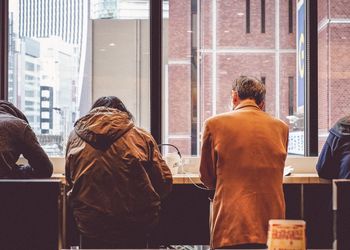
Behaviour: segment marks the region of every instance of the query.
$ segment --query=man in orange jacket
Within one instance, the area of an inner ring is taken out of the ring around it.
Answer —
[[[213,205],[213,216],[211,238],[211,248],[262,248],[266,247],[268,224],[269,219],[283,219],[285,215],[285,206],[283,190],[283,169],[287,153],[288,135],[289,130],[287,125],[280,120],[272,117],[263,111],[266,90],[264,85],[257,79],[249,77],[240,77],[234,82],[232,93],[233,111],[215,116],[206,121],[203,133],[200,169],[201,179],[206,186],[215,190]]]

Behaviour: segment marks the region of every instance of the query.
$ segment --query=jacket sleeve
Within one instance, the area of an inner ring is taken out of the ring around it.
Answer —
[[[201,152],[200,169],[200,178],[204,185],[208,187],[208,188],[215,189],[216,183],[216,163],[215,150],[214,148],[212,136],[209,129],[208,123],[206,122],[204,126],[204,129],[202,139],[202,148]]]
[[[71,157],[69,153],[71,149],[71,141],[72,135],[74,132],[74,130],[72,131],[67,141],[66,151],[65,158],[65,175],[68,187],[68,190],[72,188],[73,184],[71,174],[71,167],[72,161]]]
[[[147,173],[155,190],[161,198],[163,198],[169,194],[171,192],[172,188],[172,175],[170,169],[162,158],[161,154],[156,143],[152,137],[149,143],[149,151],[151,163],[150,166],[146,168]]]
[[[47,155],[42,148],[39,143],[36,136],[31,128],[27,125],[24,132],[24,138],[22,142],[22,153],[24,157],[28,160],[29,166],[20,167],[19,171],[21,171],[24,178],[28,177],[35,178],[50,178],[53,172],[53,167]]]
[[[334,157],[334,153],[331,145],[334,143],[335,138],[330,134],[329,135],[324,145],[320,154],[318,160],[316,167],[319,177],[325,178],[329,179],[338,178],[339,172],[339,164],[335,161]]]

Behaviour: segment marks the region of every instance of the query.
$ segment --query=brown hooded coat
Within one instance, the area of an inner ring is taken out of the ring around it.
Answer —
[[[88,114],[77,121],[75,127],[68,140],[66,158],[66,172],[68,181],[73,185],[70,201],[79,230],[84,235],[92,238],[97,237],[101,239],[110,239],[122,237],[133,232],[147,232],[157,223],[160,209],[160,200],[172,190],[172,179],[171,172],[162,158],[156,143],[150,134],[143,130],[136,127],[126,114],[115,109],[99,107],[92,110]]]

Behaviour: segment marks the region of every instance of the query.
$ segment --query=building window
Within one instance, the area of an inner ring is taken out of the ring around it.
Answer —
[[[265,33],[265,0],[261,0],[261,33]]]
[[[35,65],[33,63],[27,62],[25,64],[25,69],[28,71],[34,71],[35,67]]]
[[[289,92],[288,93],[289,100],[288,105],[289,115],[293,115],[294,113],[294,100],[295,96],[294,85],[294,77],[288,77]]]
[[[293,20],[294,16],[293,11],[293,0],[289,0],[288,9],[288,21],[289,33],[293,33]]]
[[[251,8],[250,4],[250,0],[246,0],[246,33],[250,33],[250,6]]]
[[[149,0],[134,1],[100,0],[10,0],[9,5],[9,58],[9,72],[13,72],[13,76],[8,84],[8,91],[9,99],[30,118],[30,124],[44,149],[49,155],[64,156],[66,142],[76,120],[89,111],[92,104],[97,98],[107,95],[115,95],[119,97],[134,116],[136,124],[148,130],[150,126],[149,67]]]

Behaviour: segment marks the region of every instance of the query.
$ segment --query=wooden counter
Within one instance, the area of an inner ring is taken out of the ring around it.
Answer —
[[[330,184],[332,180],[322,179],[324,178],[319,178],[317,174],[312,173],[308,174],[302,173],[304,174],[296,174],[298,173],[287,176],[283,178],[283,183],[286,184]],[[201,182],[198,174],[178,174],[174,176],[173,177],[173,183],[176,184],[201,184]]]
[[[314,173],[296,173],[289,176],[284,177],[283,179],[283,183],[286,184],[330,184],[332,180],[329,180],[318,177],[318,175]],[[201,182],[199,178],[199,174],[178,174],[173,176],[173,183],[176,184],[201,184]],[[51,178],[65,180],[65,175],[61,174],[56,173],[51,176],[53,177]]]

